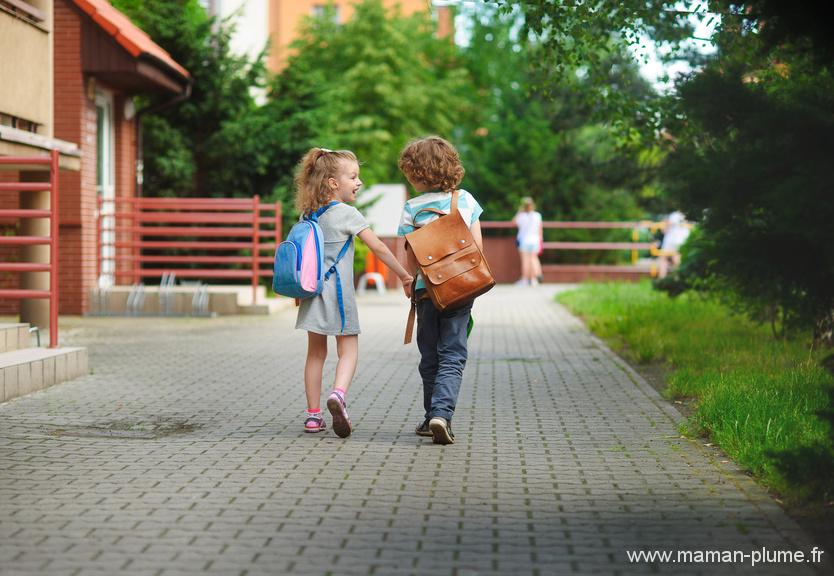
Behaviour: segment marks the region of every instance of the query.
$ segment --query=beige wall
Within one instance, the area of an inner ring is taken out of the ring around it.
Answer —
[[[314,6],[322,6],[327,4],[328,0],[271,0],[269,7],[269,32],[271,39],[271,48],[268,64],[269,69],[274,72],[280,71],[285,65],[288,53],[287,47],[295,38],[303,17],[311,15]],[[383,0],[383,4],[389,9],[399,6],[402,13],[408,15],[421,11],[431,12],[431,0]],[[339,7],[339,19],[344,22],[350,19],[354,10],[353,6],[358,0],[334,0],[333,4]]]
[[[42,11],[47,19],[36,26],[4,12],[0,12],[0,79],[2,86],[0,93],[0,113],[41,124],[37,134],[52,137],[52,39],[50,34],[52,14],[51,0],[30,0],[28,3]]]

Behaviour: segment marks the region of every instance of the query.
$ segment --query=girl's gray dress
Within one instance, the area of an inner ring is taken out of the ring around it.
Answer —
[[[342,328],[337,295],[337,277],[334,273],[324,283],[322,294],[318,296],[301,300],[295,328],[325,335],[355,335],[360,333],[358,315],[355,297],[353,269],[354,255],[354,238],[349,248],[337,265],[341,279],[345,318],[344,332]],[[362,214],[354,207],[340,202],[328,209],[319,219],[324,239],[324,261],[325,271],[331,267],[349,236],[354,236],[369,226]]]

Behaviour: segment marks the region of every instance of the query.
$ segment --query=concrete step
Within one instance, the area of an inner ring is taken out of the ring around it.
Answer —
[[[158,286],[145,286],[141,304],[138,310],[128,310],[128,300],[133,288],[129,286],[114,286],[103,289],[97,288],[91,289],[90,294],[91,309],[88,315],[97,316],[124,316],[128,315],[153,316],[186,316],[195,315],[193,304],[193,300],[198,287],[193,285],[178,285],[173,288],[162,292]],[[252,304],[252,292],[250,286],[222,286],[212,285],[208,287],[206,315],[265,315],[275,313],[294,306],[294,300],[290,298],[278,297],[267,298],[265,288],[260,285],[257,290],[256,303]]]
[[[83,375],[88,374],[88,357],[86,348],[72,347],[62,348],[25,348],[0,353],[0,403]],[[27,341],[29,336],[27,331]]]
[[[22,349],[30,347],[29,325],[22,323],[0,323],[0,353]]]

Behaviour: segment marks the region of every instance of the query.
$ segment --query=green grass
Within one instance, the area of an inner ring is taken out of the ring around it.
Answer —
[[[645,284],[587,284],[558,296],[558,300],[584,319],[591,330],[627,359],[637,364],[662,364],[665,369],[667,398],[695,397],[695,410],[684,429],[689,435],[707,435],[736,461],[790,500],[799,502],[834,498],[834,435],[829,424],[819,413],[832,408],[834,379],[821,365],[821,360],[831,351],[811,351],[808,338],[789,341],[774,340],[769,329],[732,313],[719,303],[688,295],[673,299]]]

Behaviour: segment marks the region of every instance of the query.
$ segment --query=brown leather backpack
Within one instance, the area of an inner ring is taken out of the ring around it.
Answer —
[[[418,263],[418,269],[424,280],[427,293],[438,310],[452,309],[463,305],[489,290],[496,284],[485,257],[475,242],[470,230],[457,208],[459,190],[454,190],[452,194],[450,214],[431,208],[420,209],[414,216],[415,221],[421,212],[434,212],[440,217],[406,235],[406,244],[411,247]],[[412,294],[412,304],[407,325],[405,343],[410,343],[416,309],[416,301]]]

